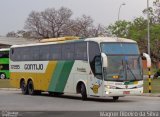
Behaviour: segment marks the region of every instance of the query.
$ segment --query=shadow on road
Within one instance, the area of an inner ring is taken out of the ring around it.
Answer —
[[[120,97],[119,96],[119,100],[115,101],[111,98],[113,97],[106,97],[104,98],[100,97],[102,98],[98,97],[88,97],[86,101],[85,99],[85,102],[89,101],[92,102],[92,101],[97,102],[109,102],[113,103],[111,102],[122,103],[135,102],[135,100],[126,100],[128,99],[124,97]],[[63,99],[61,98],[65,99],[76,100],[78,100],[82,101],[81,96],[77,95],[67,95],[65,94],[60,96],[56,96],[50,95],[47,93],[43,93],[40,95],[36,95],[39,96],[43,96],[48,97],[59,98]],[[124,98],[126,99],[124,100],[123,98]]]
[[[126,97],[118,97],[120,98],[116,101],[113,100],[112,97],[104,97],[106,98],[98,97],[88,97],[86,101],[85,99],[85,102],[89,101],[90,102],[94,101],[95,102],[109,102],[113,103],[111,102],[121,103],[136,102],[136,101],[131,99],[127,99],[127,95]],[[40,95],[32,95],[35,96],[39,96],[50,97],[63,99],[78,100],[82,101],[81,96],[79,95],[75,95],[71,94],[71,95],[64,94],[59,96],[49,95],[49,94],[45,92]],[[15,93],[15,94],[22,95],[24,94],[19,93]]]

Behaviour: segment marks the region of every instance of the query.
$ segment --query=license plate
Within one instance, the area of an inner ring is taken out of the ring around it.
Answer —
[[[130,94],[130,91],[123,91],[123,94]]]

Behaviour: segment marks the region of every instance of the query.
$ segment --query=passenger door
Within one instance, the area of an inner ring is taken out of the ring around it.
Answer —
[[[103,88],[102,72],[102,64],[101,60],[100,51],[98,43],[94,42],[89,42],[89,59],[90,67],[91,71],[90,71],[88,83],[89,83],[88,86],[89,94],[93,96],[102,96]]]

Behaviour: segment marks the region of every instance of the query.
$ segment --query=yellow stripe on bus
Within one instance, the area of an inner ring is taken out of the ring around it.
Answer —
[[[15,72],[11,72],[11,84],[15,87],[20,88],[20,82],[16,82],[19,81],[20,81],[21,78],[25,78],[26,83],[29,78],[33,80],[34,85],[34,89],[36,90],[40,90],[47,91],[52,77],[52,75],[56,67],[57,63],[57,61],[49,61],[47,68],[45,73],[37,73],[19,72],[20,73]]]

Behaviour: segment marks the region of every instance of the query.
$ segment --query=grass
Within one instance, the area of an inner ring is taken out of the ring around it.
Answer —
[[[151,68],[151,75],[154,75],[156,73],[157,69],[153,68]],[[143,73],[144,75],[148,75],[148,69],[143,69]]]
[[[160,93],[160,78],[156,79],[152,79],[151,82],[151,88],[152,86],[151,92],[154,93]],[[144,88],[144,93],[148,93],[149,91],[148,87],[149,85],[148,79],[147,79],[145,80],[144,81],[144,86],[143,84]]]
[[[10,84],[9,79],[0,79],[0,88],[13,88]]]
[[[160,78],[158,79],[152,79],[151,84],[152,89],[151,92],[154,93],[160,93]],[[8,79],[0,79],[0,88],[13,88],[10,84]],[[148,93],[149,89],[148,91],[148,85],[149,87],[148,83],[149,84],[147,79],[145,80],[144,81],[144,93]]]

